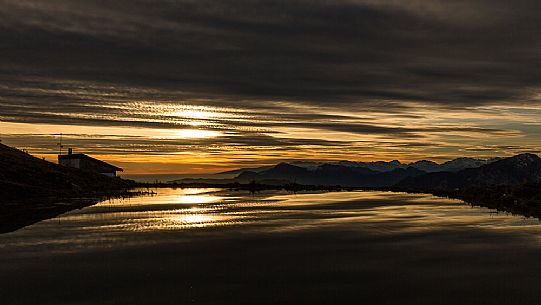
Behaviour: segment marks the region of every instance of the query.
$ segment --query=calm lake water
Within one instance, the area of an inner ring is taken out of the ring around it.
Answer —
[[[384,192],[343,192],[312,194],[265,193],[253,195],[216,189],[159,189],[157,195],[107,201],[62,215],[7,234],[0,235],[0,304],[334,304],[539,304],[541,297],[541,224],[538,220],[496,213],[490,209],[472,207],[458,200],[448,200],[431,196]]]

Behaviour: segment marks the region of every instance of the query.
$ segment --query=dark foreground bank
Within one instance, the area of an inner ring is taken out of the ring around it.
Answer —
[[[474,205],[486,207],[529,217],[535,217],[541,219],[541,184],[537,183],[527,183],[516,185],[502,185],[479,187],[471,187],[460,190],[424,190],[420,192],[451,198],[459,199]]]
[[[103,196],[133,187],[135,183],[133,181],[121,179],[117,177],[108,177],[97,173],[82,171],[78,169],[61,166],[35,157],[17,149],[1,144],[0,145],[0,197],[1,202],[17,202],[23,199],[57,198],[61,199],[85,196]]]
[[[0,232],[8,232],[43,219],[52,217],[70,210],[90,205],[109,197],[129,196],[133,194],[129,189],[135,187],[135,181],[109,177],[95,173],[82,171],[78,169],[65,167],[37,158],[15,148],[0,144]]]

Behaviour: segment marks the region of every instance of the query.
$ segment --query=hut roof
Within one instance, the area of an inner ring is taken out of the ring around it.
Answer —
[[[81,159],[84,159],[93,162],[102,166],[109,167],[114,170],[123,172],[123,169],[121,168],[108,163],[91,157],[85,154],[68,154],[66,155],[59,155],[59,160]]]

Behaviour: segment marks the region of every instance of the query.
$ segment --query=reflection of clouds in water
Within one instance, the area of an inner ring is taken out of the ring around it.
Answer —
[[[32,304],[37,298],[53,305],[57,303],[56,293],[67,294],[67,300],[80,300],[82,304],[120,303],[133,304],[190,303],[195,289],[208,299],[196,299],[197,303],[212,304],[232,292],[232,303],[238,304],[274,293],[269,300],[275,303],[318,304],[355,303],[426,304],[469,304],[473,298],[492,304],[514,304],[529,294],[534,300],[520,304],[536,304],[535,283],[539,283],[539,256],[541,245],[535,237],[540,236],[539,221],[501,214],[494,215],[487,210],[428,196],[370,192],[281,195],[280,200],[272,193],[260,194],[256,197],[244,193],[221,190],[213,193],[183,190],[158,190],[157,196],[132,198],[123,205],[103,202],[95,206],[71,212],[12,233],[0,235],[0,268],[4,277],[17,287],[1,295],[9,303]],[[217,196],[225,199],[210,203],[179,203],[171,200],[183,196]],[[88,294],[89,288],[95,290],[112,284],[120,286],[109,294]],[[367,300],[357,299],[364,294],[370,294]],[[279,299],[285,288],[287,299]],[[179,299],[179,295],[188,295],[190,299]]]
[[[132,198],[128,203],[132,207],[143,206],[146,210],[129,210],[115,211],[115,207],[122,207],[122,201],[112,204],[105,202],[86,209],[86,213],[65,216],[64,220],[82,221],[86,218],[91,224],[85,228],[92,228],[92,221],[97,220],[108,223],[99,227],[105,230],[149,231],[160,230],[174,230],[245,223],[256,221],[259,225],[268,226],[271,231],[281,231],[338,226],[385,223],[385,232],[399,232],[428,231],[453,226],[461,226],[503,230],[527,225],[535,229],[539,229],[538,221],[500,214],[494,214],[483,208],[471,208],[458,200],[433,197],[429,195],[383,192],[341,192],[298,194],[271,194],[267,197],[258,198],[241,196],[216,189],[160,189],[157,196]],[[100,209],[108,207],[112,208],[105,214],[93,214],[91,209]]]
[[[203,229],[205,234],[224,234],[223,228],[244,234],[278,234],[290,232],[353,232],[357,234],[370,234],[376,236],[396,236],[419,233],[429,235],[438,232],[451,232],[455,230],[464,230],[500,233],[516,233],[533,235],[537,239],[541,239],[541,226],[538,220],[496,213],[484,208],[473,208],[457,200],[438,198],[428,195],[381,192],[342,192],[299,194],[269,193],[255,197],[245,193],[214,189],[157,189],[157,195],[102,202],[96,205],[68,213],[12,233],[0,236],[0,249],[10,247],[29,247],[37,245],[46,245],[67,251],[68,244],[74,249],[81,247],[109,247],[120,242],[124,245],[157,242],[161,239],[157,234],[172,232],[186,232]]]
[[[541,240],[541,223],[536,219],[496,212],[487,208],[469,206],[460,200],[454,199],[435,197],[431,195],[384,192],[360,191],[358,192],[345,192],[317,194],[281,195],[270,197],[286,207],[293,207],[294,211],[305,210],[301,218],[277,219],[281,224],[272,229],[281,232],[292,230],[322,229],[332,227],[347,229],[353,226],[362,226],[363,230],[369,230],[378,234],[393,234],[421,232],[429,232],[439,230],[471,229],[494,230],[501,232],[515,232],[535,234]]]

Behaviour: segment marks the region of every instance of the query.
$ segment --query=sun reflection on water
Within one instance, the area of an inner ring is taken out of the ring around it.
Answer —
[[[207,195],[183,195],[176,198],[175,203],[188,204],[199,204],[216,202],[221,200],[222,198],[217,196]]]
[[[201,224],[210,223],[214,221],[216,219],[209,215],[197,214],[188,214],[186,215],[180,215],[173,218],[172,220],[177,221],[182,224]]]
[[[434,197],[429,195],[377,192],[344,192],[293,194],[271,192],[256,196],[219,189],[195,189],[159,189],[156,196],[147,196],[102,202],[80,210],[76,210],[19,231],[18,234],[25,234],[26,229],[37,244],[45,242],[40,236],[49,234],[54,237],[54,244],[61,245],[84,243],[109,243],[113,240],[135,240],[141,243],[139,233],[171,232],[200,229],[220,234],[222,226],[232,230],[234,226],[244,234],[289,232],[319,230],[328,231],[337,230],[361,230],[367,234],[390,235],[420,233],[426,234],[440,230],[486,230],[530,234],[541,240],[541,223],[537,220],[494,213],[487,209],[472,208],[459,201]]]

